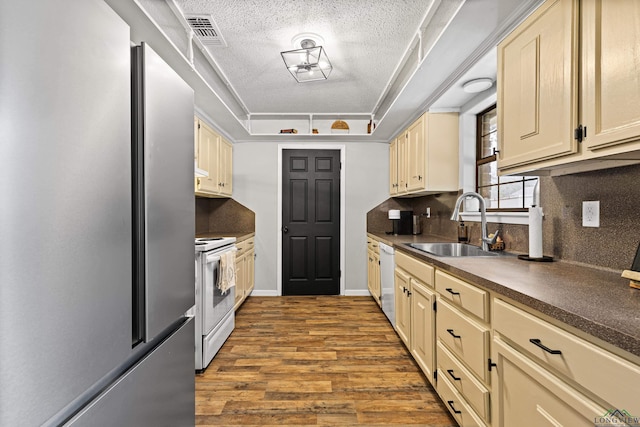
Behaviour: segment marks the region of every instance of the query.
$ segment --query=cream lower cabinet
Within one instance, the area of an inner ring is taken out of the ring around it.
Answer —
[[[195,195],[205,197],[232,197],[232,145],[218,134],[201,120],[196,117],[195,122],[195,163],[199,168],[208,172],[208,177],[195,177]]]
[[[639,417],[638,385],[640,381],[640,366],[636,356],[623,357],[593,343],[587,334],[578,336],[568,331],[561,322],[551,323],[536,315],[534,310],[518,308],[499,295],[491,295],[488,291],[397,250],[395,255],[396,331],[447,407],[460,426],[524,427],[533,426],[582,426],[605,425],[614,412]],[[432,308],[435,299],[436,311]]]
[[[367,237],[367,284],[370,293],[379,306],[382,304],[380,299],[381,293],[380,263],[379,247],[378,242],[370,237]]]
[[[435,380],[434,370],[435,366],[435,309],[436,293],[431,290],[418,280],[412,279],[411,284],[410,306],[411,314],[411,338],[410,351],[415,360],[432,384]]]
[[[490,424],[490,375],[489,368],[491,327],[489,323],[489,296],[488,292],[438,269],[435,273],[435,287],[438,293],[436,321],[437,341],[437,352],[438,392],[447,393],[448,388],[453,387],[457,394],[457,409],[447,406],[454,417],[463,419],[462,425],[483,425],[479,420]],[[464,417],[455,410],[463,411]],[[443,377],[447,380],[440,382]]]
[[[508,427],[513,426],[526,427],[553,426],[580,427],[593,427],[595,418],[607,413],[606,409],[598,405],[565,384],[559,379],[533,362],[525,356],[510,347],[499,338],[494,340],[492,360],[496,363],[494,386],[494,427]]]
[[[407,347],[427,378],[433,383],[435,380],[434,376],[435,362],[435,292],[430,288],[433,284],[433,267],[396,251],[395,257],[396,265],[395,273],[396,323],[396,331]]]
[[[493,322],[494,332],[492,361],[498,365],[493,373],[494,383],[494,411],[497,415],[498,423],[494,425],[507,427],[513,425],[509,421],[526,414],[532,415],[523,425],[542,425],[534,421],[556,420],[554,425],[565,426],[594,425],[594,419],[605,416],[610,409],[625,411],[638,418],[640,411],[640,400],[637,395],[640,382],[640,366],[618,356],[499,298],[495,298],[493,305]],[[524,388],[537,391],[531,395],[520,392]]]
[[[254,287],[255,281],[255,258],[254,239],[250,238],[241,242],[236,245],[237,249],[236,256],[236,286],[235,293],[234,310],[237,310],[251,293]]]

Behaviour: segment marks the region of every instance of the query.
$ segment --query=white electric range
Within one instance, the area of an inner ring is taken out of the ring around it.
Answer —
[[[220,267],[221,254],[236,250],[235,243],[236,237],[216,237],[212,238],[195,238],[196,273],[195,290],[195,368],[200,372],[206,368],[222,346],[233,330],[235,325],[234,306],[236,288],[232,287],[223,294],[217,286],[221,272]]]

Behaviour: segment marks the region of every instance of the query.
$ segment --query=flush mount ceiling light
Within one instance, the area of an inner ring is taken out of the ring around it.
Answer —
[[[287,68],[294,78],[300,83],[327,79],[332,70],[332,66],[322,46],[317,46],[316,40],[310,35],[302,35],[294,37],[294,42],[299,41],[300,49],[282,52],[281,55]]]
[[[480,78],[478,79],[471,80],[463,84],[463,90],[468,93],[478,93],[483,91],[489,88],[493,85],[493,80],[489,78]]]

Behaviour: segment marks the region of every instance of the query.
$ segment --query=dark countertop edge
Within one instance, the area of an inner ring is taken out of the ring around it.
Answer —
[[[404,243],[418,242],[453,241],[439,236],[414,235],[395,236],[373,232],[366,233],[377,240],[394,247],[395,249],[427,262],[442,270],[469,281],[483,289],[490,291],[496,296],[501,296],[514,301],[557,321],[561,322],[601,341],[629,353],[634,356],[640,357],[640,336],[635,336],[597,320],[589,313],[578,313],[568,310],[562,306],[543,301],[526,293],[521,292],[511,287],[500,284],[455,265],[445,262],[446,258],[440,257],[433,257],[426,253],[410,247]],[[555,263],[561,265],[566,264],[566,269],[577,268],[572,264],[555,261]],[[605,274],[599,269],[593,268],[594,273]],[[590,267],[579,266],[583,270]],[[612,277],[616,277],[616,273],[610,273]]]
[[[236,237],[236,243],[239,243],[250,238],[255,237],[255,232],[239,233],[234,233],[212,232],[205,233],[198,233],[194,236],[197,238],[201,238],[224,237]]]

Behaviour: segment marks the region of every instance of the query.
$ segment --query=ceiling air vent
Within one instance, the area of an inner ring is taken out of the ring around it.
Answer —
[[[206,46],[217,46],[226,47],[226,43],[220,33],[220,32],[211,15],[185,15],[185,18],[194,32],[195,36]]]

